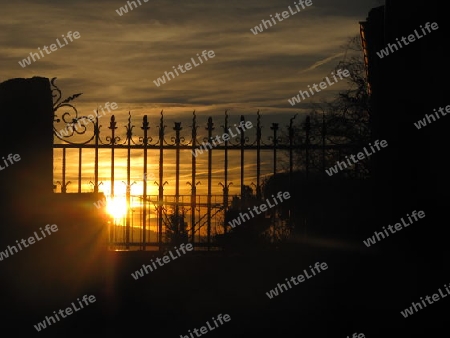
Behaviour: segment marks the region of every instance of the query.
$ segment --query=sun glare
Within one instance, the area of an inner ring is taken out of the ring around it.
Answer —
[[[121,218],[125,216],[127,211],[127,205],[126,198],[124,197],[116,197],[112,199],[108,199],[107,204],[107,211],[112,217],[117,218]]]

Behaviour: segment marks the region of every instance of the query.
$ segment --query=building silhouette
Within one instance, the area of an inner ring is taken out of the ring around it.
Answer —
[[[442,221],[448,201],[449,180],[447,170],[449,117],[427,118],[432,122],[419,130],[414,123],[435,112],[434,110],[450,105],[450,96],[448,92],[448,80],[450,76],[448,57],[445,52],[448,34],[448,19],[443,15],[446,11],[441,2],[433,0],[417,5],[404,1],[388,1],[384,4],[369,11],[366,21],[360,22],[361,34],[370,93],[373,139],[387,139],[389,146],[377,158],[374,192],[378,201],[374,208],[380,213],[377,215],[379,224],[390,224],[401,215],[414,210],[424,210],[427,216],[420,226],[413,227],[396,239],[396,246],[409,251],[411,259],[417,261],[417,270],[426,269],[433,272],[426,277],[419,277],[414,283],[421,281],[432,284],[444,273],[444,257],[448,257],[447,245],[442,241],[446,230]],[[416,35],[415,30],[422,37],[400,47],[399,40],[412,34]],[[435,22],[439,28],[424,35],[425,24]],[[391,45],[388,55],[380,57],[379,52],[389,44],[398,44],[398,51]]]
[[[435,108],[444,107],[449,104],[447,79],[449,75],[449,68],[446,64],[445,41],[448,24],[442,15],[444,9],[438,2],[433,0],[421,6],[413,6],[404,2],[386,1],[386,5],[374,8],[370,11],[366,20],[360,23],[362,40],[369,84],[372,113],[373,140],[379,138],[388,140],[389,146],[384,159],[378,161],[377,168],[380,180],[385,182],[392,193],[400,193],[404,198],[405,207],[416,201],[434,199],[439,204],[443,201],[444,191],[435,189],[444,181],[449,182],[440,167],[440,150],[447,141],[439,131],[444,131],[444,125],[448,126],[448,122],[443,119],[434,125],[427,126],[424,130],[417,130],[413,123],[432,113]],[[376,53],[390,44],[394,44],[403,37],[413,34],[415,30],[423,36],[421,27],[428,23],[436,22],[439,28],[382,58]]]

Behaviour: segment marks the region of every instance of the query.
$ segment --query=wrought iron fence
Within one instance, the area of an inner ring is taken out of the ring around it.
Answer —
[[[161,247],[170,240],[168,233],[182,235],[198,248],[203,247],[210,249],[214,246],[214,236],[226,232],[228,227],[224,220],[226,211],[230,208],[232,197],[229,192],[230,186],[238,182],[230,180],[230,154],[236,155],[233,159],[239,158],[239,176],[235,177],[239,181],[240,191],[237,197],[243,202],[246,191],[246,157],[250,153],[257,153],[254,157],[255,172],[253,175],[257,183],[251,182],[255,189],[255,196],[258,201],[263,198],[262,154],[272,162],[270,175],[279,174],[280,152],[286,154],[288,159],[285,171],[291,179],[294,172],[294,160],[295,152],[301,151],[305,153],[307,169],[311,152],[340,152],[341,146],[316,143],[312,143],[308,135],[303,143],[296,142],[294,123],[297,113],[292,117],[285,129],[280,127],[279,123],[270,123],[271,134],[267,136],[267,144],[262,135],[261,113],[256,111],[256,126],[249,131],[243,128],[238,135],[212,147],[199,156],[202,160],[199,165],[197,156],[193,155],[196,149],[207,143],[213,144],[214,136],[227,133],[232,126],[226,110],[218,133],[214,133],[215,128],[212,116],[207,119],[205,128],[206,134],[201,143],[196,111],[193,112],[188,135],[181,135],[183,128],[181,122],[174,122],[172,132],[168,131],[163,111],[160,112],[159,121],[155,126],[151,126],[147,115],[143,116],[138,129],[132,122],[131,112],[126,123],[123,127],[125,136],[119,133],[115,115],[110,115],[109,124],[105,129],[100,123],[98,114],[85,116],[80,114],[71,102],[82,93],[76,94],[64,100],[54,78],[51,82],[54,95],[54,149],[61,150],[61,179],[57,183],[61,188],[61,193],[67,193],[67,186],[72,183],[67,177],[67,165],[77,163],[77,193],[83,192],[82,181],[88,180],[87,175],[83,172],[84,154],[89,148],[93,153],[93,174],[90,183],[94,192],[98,193],[102,184],[107,183],[111,187],[106,201],[111,202],[116,198],[115,185],[117,174],[114,162],[118,152],[126,152],[126,180],[122,181],[126,187],[125,200],[127,209],[122,218],[114,219],[109,230],[111,247],[117,249],[130,249],[137,248],[145,250],[151,247]],[[186,184],[190,186],[190,194],[181,194],[180,159],[180,151],[190,151],[190,179]],[[220,194],[213,191],[213,158],[223,160]],[[165,170],[168,163],[175,165],[174,182],[174,194],[169,195],[164,191],[168,181],[164,179]],[[100,155],[110,160],[109,183],[100,179],[99,171]],[[200,183],[198,169],[206,170],[206,194],[197,194],[197,187]],[[148,172],[150,153],[157,158],[158,167],[156,175]],[[132,153],[138,152],[143,160],[142,165],[138,170],[132,160]],[[141,193],[131,194],[132,186],[136,183],[142,184]],[[140,172],[140,182],[132,181],[131,170]],[[157,132],[155,140],[150,134],[150,129],[156,127]],[[157,187],[157,193],[153,194],[148,190],[151,185]],[[241,114],[240,121],[245,123],[245,117]]]

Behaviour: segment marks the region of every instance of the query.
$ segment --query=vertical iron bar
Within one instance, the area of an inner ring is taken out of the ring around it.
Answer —
[[[306,144],[306,181],[307,179],[306,186],[306,190],[305,192],[306,196],[309,196],[309,190],[310,192],[308,179],[309,175],[309,164],[310,132],[310,118],[309,114],[306,118],[305,124],[306,138],[305,142]],[[308,229],[310,225],[309,223],[310,219],[309,214],[310,216],[309,203],[309,199],[306,199],[306,203],[305,208],[306,212],[305,223],[305,241],[307,237],[307,229]]]
[[[98,110],[97,109],[96,117],[95,126],[94,124],[95,142],[95,160],[94,183],[94,193],[98,194],[98,164],[99,158],[98,154],[99,136],[98,114]],[[80,154],[80,163],[81,161],[81,152]]]
[[[277,123],[272,123],[271,131],[272,129],[273,131],[273,175],[275,176],[277,172],[277,150],[278,138],[277,133],[279,124]]]
[[[127,207],[126,214],[126,249],[129,249],[130,237],[130,215],[131,203],[130,199],[131,191],[130,172],[131,146],[132,131],[131,120],[131,115],[129,111],[129,115],[127,129],[127,171],[126,194],[126,203]]]
[[[66,149],[67,148],[63,147],[62,171],[62,180],[61,193],[66,193]]]
[[[293,147],[294,133],[293,122],[297,115],[296,113],[293,118],[290,119],[290,123],[288,128],[289,138],[289,179],[290,185],[288,186],[292,187],[293,166]]]
[[[117,129],[114,115],[112,115],[111,118],[109,129],[111,129],[111,197],[113,200],[114,196],[114,182],[115,178],[114,177],[115,172],[114,171],[114,161],[115,139],[116,138],[115,133],[115,129]]]
[[[158,208],[158,236],[159,250],[162,251],[162,225],[163,221],[162,217],[163,217],[162,213],[163,209],[163,167],[164,169],[163,162],[164,157],[163,153],[164,133],[165,126],[163,120],[163,113],[161,110],[161,114],[159,130],[159,148],[160,152],[159,161],[159,185]]]
[[[208,251],[210,250],[210,246],[211,242],[210,243],[211,229],[211,203],[212,187],[211,183],[212,175],[212,148],[213,150],[212,146],[211,148],[208,153],[208,185],[207,208],[207,243]],[[208,142],[212,145],[212,130],[214,130],[212,119],[212,117],[208,117],[208,124],[206,129],[208,130]]]
[[[146,246],[146,229],[147,207],[147,154],[148,136],[149,124],[148,120],[147,115],[144,115],[143,120],[143,124],[141,128],[144,132],[143,145],[144,143],[144,161],[143,166],[144,164],[143,173],[143,194],[142,198],[143,204],[143,219],[142,242],[142,250],[146,251],[145,250]]]
[[[244,191],[244,145],[245,141],[243,129],[240,129],[240,136],[241,134],[240,141],[240,160],[241,168],[240,172],[241,190],[241,203],[243,203]],[[241,121],[241,125],[243,125],[244,117],[242,114],[240,120]],[[238,127],[236,127],[237,129],[238,131]]]
[[[78,149],[78,192],[80,195],[81,191],[81,177],[82,159],[82,150],[81,145]]]
[[[176,202],[175,209],[175,219],[176,225],[175,223],[176,232],[178,236],[182,233],[180,217],[179,212],[179,187],[180,153],[180,132],[182,129],[181,122],[174,122],[175,125],[173,129],[176,133],[175,142],[176,152],[176,156],[175,181],[175,198]]]
[[[111,129],[111,142],[110,140],[111,146],[111,177],[110,182],[111,190],[110,194],[111,196],[111,200],[114,200],[114,173],[115,175],[114,168],[114,156],[115,156],[114,152],[115,148],[114,149],[115,141],[115,129],[117,129],[114,115],[111,116],[111,117],[109,129]],[[114,225],[113,223],[114,231],[114,239],[116,243],[118,240],[118,235],[116,221],[114,217]]]
[[[322,173],[325,178],[325,147],[326,139],[325,135],[326,131],[325,118],[325,112],[323,112],[322,115]]]
[[[310,118],[309,114],[306,118],[305,124],[306,136],[306,178],[308,178],[309,174],[309,162],[310,135]]]
[[[191,179],[191,183],[192,181],[191,188],[192,188],[191,193],[191,241],[194,246],[195,238],[195,220],[196,198],[196,156],[194,156],[197,143],[197,134],[196,115],[194,110],[193,114],[192,135],[192,146]]]
[[[294,133],[293,122],[296,117],[299,114],[295,114],[293,118],[290,119],[289,130],[288,129],[289,137],[289,188],[292,189],[293,185],[293,147]],[[291,226],[292,216],[291,203],[288,204],[289,208],[288,210],[289,214],[289,223]]]
[[[224,147],[224,187],[223,185],[224,198],[223,202],[224,206],[224,215],[227,211],[228,207],[228,138],[224,139],[225,142]],[[225,116],[224,133],[228,133],[228,114],[226,110],[225,112]],[[227,226],[228,225],[224,224],[224,232],[227,233]]]
[[[261,153],[261,133],[260,114],[258,109],[257,114],[257,128],[256,132],[257,150],[257,171],[256,178],[257,182],[256,187],[256,195],[258,200],[260,200],[262,196],[261,192],[260,179],[261,158],[260,151]]]

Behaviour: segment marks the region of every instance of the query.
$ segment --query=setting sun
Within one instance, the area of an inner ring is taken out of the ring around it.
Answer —
[[[125,216],[127,211],[127,205],[126,198],[124,197],[116,197],[111,199],[107,199],[107,211],[112,217],[117,218],[121,218]]]

